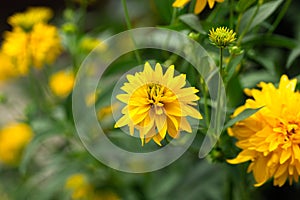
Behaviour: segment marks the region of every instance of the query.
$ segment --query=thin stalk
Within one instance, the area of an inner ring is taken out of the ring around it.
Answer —
[[[210,117],[209,116],[208,101],[208,95],[205,82],[203,78],[202,77],[200,81],[201,83],[201,87],[203,92],[204,104],[205,121],[207,127],[208,127],[210,122],[209,119]]]
[[[293,0],[286,0],[284,5],[279,14],[274,22],[272,26],[269,30],[267,34],[272,34],[273,32],[277,27],[281,21],[288,9],[292,1]]]
[[[128,10],[126,0],[122,0],[122,4],[124,12],[126,24],[127,25],[127,29],[130,30],[132,29],[132,25],[131,24]],[[134,50],[134,53],[136,58],[138,62],[139,63],[141,64],[142,63],[140,55],[138,51],[136,50]],[[133,41],[135,46],[136,46],[133,36],[132,36],[130,32],[130,35]]]
[[[177,14],[177,9],[175,8],[173,8],[172,16],[170,24],[171,25],[175,23]]]
[[[222,84],[223,68],[223,48],[220,48],[220,60],[219,64],[220,76],[218,83],[218,87],[217,100],[217,105],[216,110],[217,114],[216,119],[216,131],[218,131],[219,126],[220,122],[221,114],[220,116],[221,112],[221,101],[220,103],[221,99],[220,100],[221,96],[221,88]],[[216,147],[218,144],[217,142]]]

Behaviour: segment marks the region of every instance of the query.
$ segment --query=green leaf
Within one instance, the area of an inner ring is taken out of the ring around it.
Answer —
[[[227,72],[226,81],[228,82],[234,74],[235,71],[237,66],[240,64],[244,56],[244,53],[242,53],[240,54],[232,57],[232,58],[229,62],[227,66]]]
[[[248,108],[246,109],[235,117],[229,120],[224,127],[224,129],[228,129],[226,128],[230,127],[236,123],[245,119],[249,117],[254,114],[262,108],[264,107],[259,107],[261,108],[251,109]]]
[[[255,0],[242,0],[238,1],[238,2],[236,6],[236,11],[239,12],[243,12],[247,10],[245,9],[247,9],[251,6],[257,1]]]
[[[275,0],[277,1],[272,1],[264,4],[259,8],[258,12],[254,18],[250,26],[248,31],[250,31],[250,30],[264,21],[274,12],[283,1],[284,0]],[[242,32],[250,21],[257,8],[257,6],[255,5],[245,12],[241,20],[239,31],[240,32]]]
[[[243,46],[265,45],[266,45],[278,47],[284,47],[290,49],[295,49],[293,48],[297,47],[298,43],[296,40],[283,36],[279,35],[269,35],[257,34],[253,34],[255,35],[250,35],[246,37],[243,38],[242,42]]]
[[[194,30],[202,34],[207,34],[204,30],[197,16],[193,14],[184,14],[186,15],[181,15],[179,18],[180,20]]]
[[[292,50],[289,56],[287,61],[286,68],[289,69],[293,63],[295,59],[299,56],[300,56],[300,45],[298,46],[294,49]]]

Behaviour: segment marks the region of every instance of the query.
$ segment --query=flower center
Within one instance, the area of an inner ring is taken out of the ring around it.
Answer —
[[[166,92],[166,88],[163,86],[159,84],[153,83],[149,83],[151,84],[147,84],[147,90],[148,100],[151,106],[151,108],[154,108],[156,114],[160,115],[164,113],[163,107],[164,105],[162,101],[165,93]]]
[[[286,141],[290,140],[293,136],[294,135],[298,133],[299,133],[300,127],[299,129],[299,124],[295,122],[289,122],[286,124],[282,122],[280,122],[278,126],[279,127],[274,128],[273,130],[278,133],[282,133],[285,137],[285,141]]]

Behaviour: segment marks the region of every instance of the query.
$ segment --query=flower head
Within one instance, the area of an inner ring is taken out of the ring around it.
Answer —
[[[73,88],[74,82],[75,82],[75,78],[73,73],[69,71],[62,70],[62,71],[57,72],[50,77],[49,84],[51,90],[55,95],[59,97],[64,98],[69,95]]]
[[[91,186],[87,179],[87,178],[84,174],[78,173],[79,174],[74,174],[72,175],[66,180],[65,187],[67,190],[71,191],[71,196],[73,200],[81,199],[83,200],[83,199],[87,200],[92,198],[90,198],[91,196],[93,191],[92,184]]]
[[[27,9],[26,12],[21,13],[17,13],[8,18],[8,22],[11,26],[16,27],[20,27],[25,31],[30,31],[33,27],[36,24],[40,23],[44,23],[48,22],[48,20],[52,18],[53,13],[52,12],[49,8],[43,7],[31,7]]]
[[[215,2],[222,2],[225,0],[197,0],[196,3],[194,10],[194,13],[197,14],[201,13],[204,9],[206,7],[207,1],[210,9],[212,9],[214,6]],[[183,7],[192,0],[177,0],[171,5],[174,7],[182,8]]]
[[[224,48],[228,46],[233,43],[236,39],[236,33],[232,30],[229,29],[225,27],[218,27],[215,31],[214,28],[211,30],[210,29],[209,37],[210,41],[215,45],[220,48]]]
[[[173,138],[179,137],[180,131],[193,132],[190,125],[186,118],[188,116],[198,119],[202,118],[201,114],[191,105],[196,105],[195,101],[199,100],[199,97],[195,94],[199,91],[193,87],[183,88],[186,84],[186,76],[182,74],[174,77],[174,66],[169,66],[164,75],[161,65],[157,63],[154,71],[148,62],[145,63],[143,72],[136,73],[135,75],[127,75],[128,83],[127,81],[121,89],[127,93],[117,95],[117,99],[125,103],[126,105],[122,110],[123,116],[116,122],[115,127],[120,127],[128,125],[130,129],[130,134],[133,135],[135,127],[139,132],[142,143],[143,145],[145,140],[147,144],[152,138],[157,144],[161,145],[161,141],[165,138],[167,132]]]
[[[235,124],[233,127],[228,129],[228,133],[238,139],[237,146],[242,149],[236,158],[226,161],[232,164],[236,164],[248,161],[252,161],[248,168],[248,172],[252,171],[256,182],[256,186],[260,186],[265,183],[268,179],[273,177],[273,181],[274,185],[282,186],[288,178],[290,185],[293,181],[298,182],[300,171],[300,107],[298,106],[300,99],[300,92],[294,92],[296,85],[297,79],[289,80],[287,76],[283,75],[280,80],[279,87],[275,88],[274,84],[262,82],[258,85],[262,90],[253,89],[244,91],[254,99],[248,99],[244,105],[236,109],[233,116],[237,115],[247,108],[257,108],[264,107],[248,118]]]
[[[25,147],[31,140],[33,136],[32,130],[31,129],[27,124],[21,123],[12,123],[0,129],[0,161],[3,163],[10,165],[14,165],[18,163],[21,157],[22,153],[22,152]]]

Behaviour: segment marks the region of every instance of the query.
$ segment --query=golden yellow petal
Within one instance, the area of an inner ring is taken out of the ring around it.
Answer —
[[[237,157],[233,159],[227,159],[226,161],[231,164],[237,164],[245,162],[250,160],[254,158],[255,154],[253,151],[247,150],[243,150],[243,151],[239,153]]]
[[[189,123],[185,117],[181,117],[180,126],[179,128],[182,130],[184,130],[190,133],[192,132],[192,131],[191,127]]]
[[[289,80],[287,76],[286,75],[282,75],[280,81],[279,86],[279,90],[283,90],[286,91],[286,90],[294,92],[297,82],[297,79],[295,79]]]
[[[183,7],[189,2],[191,1],[189,0],[177,0],[171,5],[174,7],[182,8]]]
[[[187,116],[187,115],[197,119],[201,119],[203,118],[199,111],[196,109],[188,105],[183,105],[181,104],[183,116]]]
[[[196,3],[194,11],[195,14],[197,14],[201,13],[204,9],[206,5],[207,1],[208,0],[197,0]]]
[[[122,116],[119,120],[118,120],[114,126],[114,128],[117,128],[122,127],[128,124],[130,120],[129,119],[127,115]]]
[[[282,164],[286,162],[291,156],[291,149],[290,148],[286,150],[284,149],[282,150],[280,158],[280,164]]]
[[[215,3],[215,0],[208,0],[208,4],[210,9],[212,9]]]

